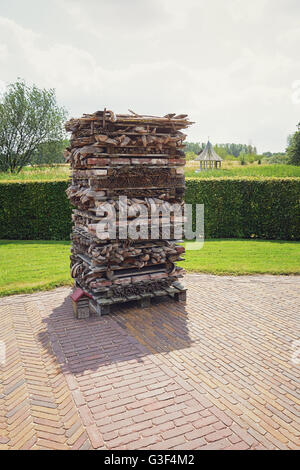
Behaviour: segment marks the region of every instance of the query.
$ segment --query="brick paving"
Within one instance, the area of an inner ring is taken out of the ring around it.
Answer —
[[[62,288],[50,292],[2,298],[0,302],[0,340],[6,344],[6,363],[1,366],[0,399],[0,449],[253,449],[300,449],[299,365],[292,363],[293,343],[300,338],[297,320],[300,304],[299,277],[262,276],[242,277],[218,277],[206,275],[187,275],[188,299],[186,305],[171,302],[162,302],[143,310],[131,305],[115,309],[112,315],[84,320],[74,320],[68,289]]]

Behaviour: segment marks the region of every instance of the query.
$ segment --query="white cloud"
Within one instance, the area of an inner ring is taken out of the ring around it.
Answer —
[[[8,53],[8,49],[6,45],[4,44],[0,44],[0,61],[3,60],[7,59]]]
[[[253,23],[260,21],[263,17],[265,20],[264,14],[266,11],[266,7],[268,3],[268,0],[253,0],[250,2],[246,2],[243,0],[227,0],[226,5],[234,22],[242,22],[240,21],[255,22]]]
[[[113,0],[109,2],[101,0],[51,0],[61,21],[52,20],[45,30],[39,29],[38,14],[35,19],[23,12],[23,21],[14,20],[15,10],[6,11],[8,17],[0,17],[0,61],[2,82],[11,82],[21,77],[40,86],[56,88],[60,103],[65,105],[73,116],[108,106],[121,113],[129,108],[148,113],[187,112],[196,123],[189,132],[189,139],[205,140],[209,134],[214,142],[234,141],[247,143],[251,140],[261,150],[279,150],[285,147],[287,134],[292,131],[299,120],[299,107],[291,99],[293,82],[300,78],[298,51],[300,32],[296,19],[299,5],[292,0],[273,2],[269,0],[255,0],[251,3],[238,0],[213,0],[208,3],[201,0],[172,1],[168,0]],[[19,0],[12,0],[14,7]],[[30,0],[31,4],[38,0]]]

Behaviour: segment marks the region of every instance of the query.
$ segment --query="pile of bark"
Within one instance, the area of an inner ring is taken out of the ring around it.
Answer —
[[[166,218],[164,229],[170,229],[166,238],[162,225],[171,203],[178,208],[183,207],[185,155],[183,151],[185,135],[182,130],[190,125],[186,115],[169,114],[163,117],[139,115],[131,111],[128,115],[114,113],[106,109],[92,114],[85,114],[82,118],[69,120],[66,124],[66,131],[71,132],[70,147],[65,151],[65,156],[72,169],[72,177],[67,193],[71,203],[74,207],[71,258],[71,274],[79,288],[88,293],[90,309],[97,314],[108,313],[111,304],[140,299],[142,306],[149,305],[150,298],[166,295],[172,296],[179,300],[185,300],[185,290],[179,281],[184,271],[175,265],[176,261],[182,260],[184,249],[176,238],[176,227],[182,224],[182,219],[173,214],[170,218]],[[137,219],[145,226],[138,239],[122,235],[125,225]],[[109,224],[109,218],[117,215],[114,237],[106,231],[99,233],[99,223]],[[127,222],[121,218],[125,210]],[[150,226],[150,214],[153,222]]]

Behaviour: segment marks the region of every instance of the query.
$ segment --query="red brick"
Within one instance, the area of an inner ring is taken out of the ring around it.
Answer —
[[[224,449],[229,446],[228,445],[229,441],[226,438],[212,443],[207,444],[203,446],[200,446],[200,450],[220,450]]]
[[[132,424],[133,422],[131,418],[127,419],[125,419],[112,423],[105,425],[101,427],[101,432],[103,433],[110,432],[116,430],[118,430],[124,427],[126,427]]]
[[[111,416],[111,420],[114,422],[124,419],[130,418],[144,413],[145,412],[141,409],[140,408],[132,410],[127,410],[122,413],[119,413],[115,415]]]
[[[175,427],[174,429],[167,431],[166,432],[162,434],[163,439],[167,439],[191,432],[194,429],[192,425],[190,424],[186,424],[186,425]]]
[[[165,401],[157,401],[150,404],[144,407],[144,409],[146,412],[155,410],[160,409],[162,409],[169,405],[171,405],[173,404],[173,400],[167,400]]]
[[[206,442],[204,438],[198,438],[200,439],[196,439],[186,442],[180,446],[180,450],[197,450],[202,446],[206,444]]]
[[[82,421],[85,426],[92,425],[94,422],[90,411],[86,405],[79,407],[79,409],[78,410],[81,417]]]
[[[244,429],[239,426],[235,423],[231,426],[231,430],[250,446],[258,443],[256,439],[255,439]]]
[[[154,424],[159,424],[167,422],[171,420],[174,420],[178,418],[182,417],[182,413],[179,411],[180,412],[175,412],[171,413],[163,414],[158,417],[156,417],[153,421]],[[185,424],[187,423],[182,423]]]
[[[139,422],[146,421],[146,420],[155,418],[159,416],[161,416],[161,410],[153,410],[155,411],[144,413],[144,414],[133,417],[133,419],[135,422]]]
[[[198,429],[204,427],[205,427],[211,424],[216,423],[218,422],[218,418],[217,418],[213,415],[211,415],[205,418],[201,418],[193,422],[193,425]]]
[[[154,397],[158,396],[164,393],[164,391],[159,389],[157,390],[153,390],[149,391],[139,394],[136,395],[136,399],[139,400],[141,399],[142,400],[147,398]]]
[[[190,392],[193,397],[205,408],[209,408],[213,406],[213,405],[204,395],[200,393],[196,390],[194,390]]]
[[[105,410],[105,413],[109,416],[117,415],[127,410],[125,406],[117,406],[119,407],[114,407]]]
[[[220,430],[226,428],[226,425],[222,422],[219,421],[214,423],[214,427],[216,430]]]
[[[225,414],[225,413],[220,410],[215,406],[213,406],[210,410],[213,414],[221,420],[225,425],[230,426],[231,426],[232,422],[232,419]]]
[[[134,423],[131,425],[125,428],[119,430],[119,432],[120,436],[125,435],[132,433],[139,432],[142,430],[146,429],[151,428],[153,427],[151,419],[146,421],[143,421],[139,423]]]
[[[142,448],[146,448],[146,447],[151,445],[151,449],[152,448],[156,449],[158,444],[156,443],[160,442],[161,438],[159,436],[155,435],[153,436],[151,436],[143,438],[135,442],[134,442],[133,446],[127,446],[128,449],[132,448],[135,450],[141,449]]]
[[[107,317],[78,321],[73,318],[72,306],[65,289],[29,296],[0,298],[0,329],[8,345],[8,361],[5,370],[3,416],[0,427],[6,437],[10,431],[13,439],[1,445],[10,448],[19,442],[21,448],[61,449],[68,448],[85,450],[90,448],[105,449],[113,440],[119,448],[206,449],[292,449],[297,447],[300,428],[297,422],[296,407],[297,376],[290,364],[289,346],[285,339],[294,335],[291,319],[294,315],[292,304],[285,300],[296,295],[296,280],[290,278],[283,282],[275,277],[266,280],[254,275],[251,281],[207,276],[189,275],[185,279],[191,287],[188,302],[184,307],[173,302],[164,302],[154,306],[142,317],[139,307],[125,306],[126,316],[117,310]],[[191,431],[163,440],[162,435],[189,425],[193,426]],[[208,286],[199,296],[202,277]],[[101,427],[116,425],[116,429],[101,432]],[[135,396],[154,391],[154,395],[143,398]],[[85,427],[90,427],[93,447]],[[33,341],[38,331],[41,341]],[[48,351],[47,344],[51,344],[52,349]]]
[[[207,425],[209,426],[205,426],[198,429],[194,429],[190,432],[186,434],[187,439],[194,439],[205,436],[211,433],[215,432],[213,425]]]
[[[222,430],[216,431],[210,434],[206,435],[205,434],[205,439],[209,442],[214,442],[218,440],[220,440],[231,435],[233,433],[228,429],[224,429]]]
[[[232,444],[228,447],[225,449],[232,450],[246,450],[250,448],[250,447],[247,443],[240,441],[242,442],[240,442],[233,444]]]
[[[91,446],[86,432],[84,432],[76,441],[71,447],[72,450],[77,450],[82,448],[82,446],[86,444],[90,450]]]
[[[103,426],[111,423],[111,417],[106,416],[106,417],[101,418],[96,420],[95,421],[98,427],[101,428]]]
[[[168,393],[164,393],[158,396],[158,400],[164,401],[168,401],[169,400],[174,399],[175,395],[174,392],[170,392]]]
[[[130,434],[118,437],[108,442],[107,445],[109,449],[115,449],[130,443],[137,441],[139,438],[139,434],[137,433],[130,433]]]
[[[119,434],[118,430],[114,430],[116,431],[107,432],[103,432],[102,435],[102,437],[105,442],[108,441],[109,441],[113,440],[117,438]]]
[[[79,390],[74,390],[73,393],[73,398],[77,406],[85,405],[85,400],[82,394]]]
[[[104,444],[102,437],[99,430],[95,424],[94,424],[86,427],[86,430],[92,445],[94,449],[96,449]]]
[[[101,400],[98,399],[96,402],[97,403],[96,405],[94,401],[94,403],[92,406],[90,402],[88,402],[88,406],[93,415],[95,415],[97,413],[101,413],[105,412],[107,415],[106,411],[107,412],[106,408],[104,404],[98,404],[101,403]]]
[[[190,423],[195,423],[200,417],[198,412],[182,416],[179,418],[175,420],[175,425],[178,426]]]
[[[130,410],[138,408],[142,408],[147,405],[153,402],[153,398],[152,397],[142,400],[138,400],[126,405],[126,407],[129,411]]]
[[[232,444],[234,444],[241,441],[241,438],[238,436],[234,434],[230,435],[232,436],[228,436],[230,437],[228,438]]]
[[[164,440],[160,443],[159,444],[155,444],[152,448],[156,450],[160,450],[160,449],[164,450],[166,449],[170,449],[174,448],[175,449],[181,449],[181,447],[186,441],[184,435],[180,435],[169,439]]]

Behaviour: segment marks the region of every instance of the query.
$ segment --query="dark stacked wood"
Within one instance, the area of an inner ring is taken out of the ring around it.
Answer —
[[[151,297],[169,295],[181,300],[185,300],[185,290],[179,281],[184,271],[175,265],[176,261],[181,260],[184,249],[175,238],[174,228],[183,222],[173,214],[169,222],[170,236],[166,239],[162,238],[161,222],[165,220],[161,210],[174,203],[182,206],[184,193],[184,170],[185,158],[183,150],[185,134],[180,131],[191,124],[184,115],[169,114],[163,117],[138,115],[130,111],[131,115],[116,115],[111,111],[104,110],[78,119],[72,119],[66,123],[66,130],[72,133],[70,145],[65,154],[66,158],[70,163],[72,171],[72,178],[67,194],[73,206],[73,221],[71,265],[71,275],[76,280],[76,285],[92,296],[90,303],[91,310],[98,314],[107,313],[111,304],[140,299],[143,306],[149,304]],[[116,238],[110,239],[106,234],[98,235],[97,226],[104,216],[98,212],[109,204],[118,216],[124,203],[119,196],[127,196],[128,220],[133,220],[138,216],[136,210],[137,205],[142,206],[152,215],[157,211],[158,217],[158,237],[151,239],[150,220],[143,220],[147,227],[147,236],[141,236],[139,240],[123,239],[120,235],[123,222],[117,219],[116,230]]]

